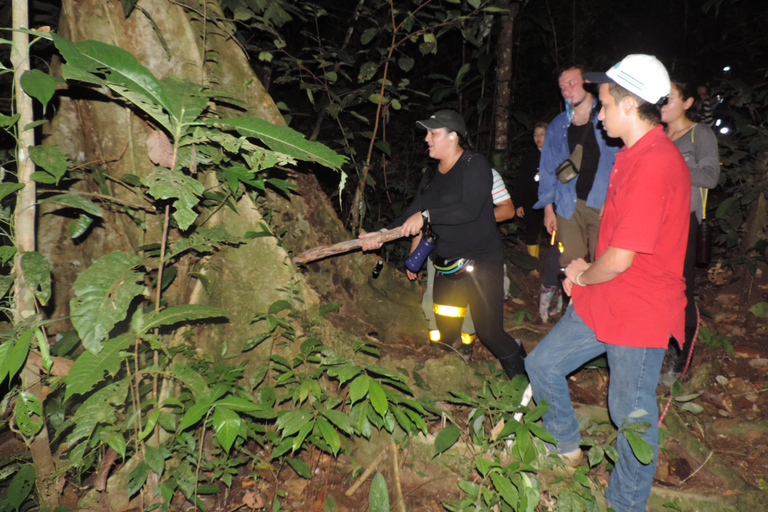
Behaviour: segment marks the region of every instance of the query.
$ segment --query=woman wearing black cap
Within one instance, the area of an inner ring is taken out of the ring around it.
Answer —
[[[485,158],[472,149],[463,118],[456,111],[442,110],[417,124],[427,130],[426,140],[430,157],[438,160],[438,165],[425,173],[413,202],[402,216],[389,225],[386,229],[400,228],[402,236],[413,236],[412,253],[421,240],[423,228],[428,225],[438,238],[432,255],[438,272],[434,286],[434,300],[437,308],[441,305],[449,305],[458,310],[464,310],[470,305],[478,337],[499,360],[509,378],[524,372],[523,356],[524,352],[520,344],[503,330],[503,247],[496,224],[491,193],[492,183],[491,169]],[[461,322],[436,311],[438,327],[444,340],[450,343],[452,338],[459,337]],[[363,243],[363,250],[375,250],[382,244],[369,239]],[[417,279],[417,273],[408,269],[407,274],[410,280]]]

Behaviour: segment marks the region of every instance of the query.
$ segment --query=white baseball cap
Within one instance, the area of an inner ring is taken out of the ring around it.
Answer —
[[[641,98],[653,104],[657,104],[669,95],[671,87],[668,72],[662,63],[653,56],[642,54],[631,54],[615,65],[605,73],[584,73],[583,77],[586,81],[594,83],[617,83]]]

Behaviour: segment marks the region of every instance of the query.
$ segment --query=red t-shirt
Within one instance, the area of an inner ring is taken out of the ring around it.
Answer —
[[[598,258],[609,246],[635,252],[632,265],[615,279],[601,284],[573,287],[573,299],[576,312],[595,333],[599,341],[617,345],[656,348],[667,348],[670,334],[681,343],[684,338],[685,285],[682,273],[689,225],[690,187],[690,172],[679,151],[658,125],[628,149],[624,148],[617,155],[611,175],[605,207],[598,238],[596,254]]]

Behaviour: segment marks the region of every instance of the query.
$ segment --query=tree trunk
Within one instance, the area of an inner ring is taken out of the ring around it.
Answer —
[[[511,110],[511,89],[512,67],[513,32],[514,16],[519,8],[518,4],[514,4],[514,9],[501,17],[501,31],[497,42],[496,55],[497,59],[496,70],[496,86],[494,106],[494,153],[501,156],[502,168],[498,170],[502,172],[507,170],[508,164],[506,155],[508,147],[509,121]]]
[[[288,177],[298,185],[299,192],[287,199],[282,195],[269,193],[258,208],[245,196],[237,206],[240,216],[223,207],[213,219],[237,235],[256,229],[264,221],[258,210],[270,209],[277,230],[286,229],[280,245],[275,238],[254,238],[237,250],[223,251],[208,260],[208,270],[216,269],[209,293],[194,293],[203,302],[229,309],[236,320],[226,326],[230,353],[255,333],[250,321],[254,313],[266,311],[272,302],[286,297],[279,289],[297,285],[308,307],[320,300],[340,303],[342,315],[350,317],[368,332],[375,330],[384,338],[397,338],[402,330],[423,329],[418,296],[400,273],[387,272],[374,283],[369,276],[377,258],[361,254],[346,255],[310,265],[307,273],[297,275],[286,249],[298,251],[350,239],[313,174],[305,168]],[[119,3],[106,3],[96,0],[65,0],[59,33],[75,41],[95,39],[127,49],[158,77],[173,75],[199,82],[210,82],[213,90],[226,92],[244,102],[244,110],[231,115],[252,115],[277,123],[285,123],[271,97],[263,89],[244,53],[223,25],[204,24],[197,13],[184,11],[178,3],[158,1],[138,3],[147,13],[137,9],[126,20]],[[153,128],[129,108],[113,102],[78,100],[64,92],[45,142],[59,145],[70,157],[99,164],[117,177],[127,173],[143,176],[153,168],[147,156],[146,140]],[[132,252],[144,244],[158,240],[161,230],[160,219],[141,213],[147,228],[144,232],[134,220],[120,211],[106,212],[104,220],[84,241],[74,243],[68,236],[68,219],[46,214],[40,221],[46,255],[51,258],[56,286],[52,317],[68,316],[69,290],[78,274],[100,256],[118,248]],[[166,296],[171,303],[185,303],[193,293],[191,287],[176,287]],[[216,338],[195,340],[209,353],[220,353]],[[124,187],[113,186],[112,194],[122,199],[137,201]],[[205,53],[221,56],[214,60],[208,59],[204,67],[202,41],[206,44]],[[162,32],[167,45],[166,53],[153,27]],[[214,18],[216,2],[207,2],[207,12]],[[381,306],[386,299],[395,301],[394,309]],[[385,325],[371,328],[382,319]]]
[[[34,130],[24,130],[34,119],[31,98],[23,92],[20,82],[21,77],[25,71],[29,70],[29,36],[15,29],[13,33],[13,41],[11,59],[14,69],[14,89],[16,93],[16,111],[21,115],[18,122],[19,132],[17,146],[18,180],[25,187],[18,193],[14,218],[17,254],[15,259],[14,272],[16,277],[15,288],[14,320],[17,324],[25,318],[36,315],[35,299],[22,273],[20,263],[21,256],[36,249],[36,185],[30,178],[35,169],[35,165],[29,157],[29,148],[35,145]],[[51,510],[55,509],[59,503],[53,477],[57,469],[50,448],[48,432],[43,416],[42,428],[31,441],[30,449],[35,470],[37,484],[43,505]],[[22,389],[32,394],[44,405],[44,401],[39,371],[28,360],[21,374]],[[28,6],[26,0],[15,0],[12,7],[13,29],[28,28]]]

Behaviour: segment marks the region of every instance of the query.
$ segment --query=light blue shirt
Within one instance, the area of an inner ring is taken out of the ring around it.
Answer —
[[[570,156],[570,152],[567,138],[569,124],[565,111],[554,118],[547,131],[541,155],[539,171],[540,175],[538,194],[538,201],[533,207],[538,210],[553,202],[556,206],[557,214],[567,219],[571,218],[575,209],[577,200],[576,187],[577,177],[564,184],[559,181],[555,174],[556,168]],[[618,139],[612,139],[607,136],[602,129],[602,123],[594,115],[593,122],[597,142],[600,152],[600,156],[593,184],[587,199],[587,206],[594,208],[601,208],[606,198],[611,171],[615,160],[615,155],[620,148],[622,142]],[[593,109],[598,101],[593,100]]]

